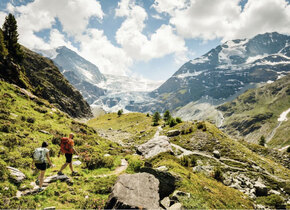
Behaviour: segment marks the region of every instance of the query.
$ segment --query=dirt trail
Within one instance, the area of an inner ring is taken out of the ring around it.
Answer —
[[[95,178],[100,177],[106,177],[114,175],[118,175],[127,169],[128,165],[128,163],[125,159],[121,159],[121,165],[115,169],[112,173],[102,175],[94,176]]]

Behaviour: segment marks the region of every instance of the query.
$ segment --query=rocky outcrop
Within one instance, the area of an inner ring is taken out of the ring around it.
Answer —
[[[26,177],[21,171],[15,168],[11,167],[7,166],[9,167],[7,167],[9,171],[11,174],[11,176],[13,180],[14,181],[19,184],[19,183],[23,183],[22,182]]]
[[[125,174],[120,176],[114,186],[111,194],[106,204],[105,209],[160,209],[159,202],[159,196],[158,192],[159,188],[159,181],[153,175],[146,173],[139,173],[135,174]]]
[[[164,136],[156,136],[156,137],[141,145],[137,148],[137,153],[143,155],[146,159],[151,158],[163,152],[169,152],[173,153],[172,148],[169,141],[168,137]]]
[[[179,179],[179,177],[177,177],[171,174],[170,172],[157,170],[158,169],[146,168],[145,167],[140,169],[141,172],[145,172],[151,174],[156,178],[158,179],[160,184],[159,187],[159,193],[160,199],[164,199],[163,198],[168,196],[173,193],[176,188],[176,183]]]
[[[178,130],[172,130],[167,132],[167,136],[170,137],[178,136],[180,133],[180,131]]]

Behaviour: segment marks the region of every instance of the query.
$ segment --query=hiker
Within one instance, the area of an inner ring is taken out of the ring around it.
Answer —
[[[48,148],[47,150],[48,144],[48,143],[44,141],[41,147],[34,150],[33,157],[33,163],[35,163],[35,166],[40,172],[38,179],[36,180],[36,184],[39,184],[39,191],[43,191],[45,189],[41,186],[43,185],[44,177],[45,172],[47,168],[47,161],[51,167],[54,167],[50,159],[49,152]]]
[[[74,148],[74,140],[73,142],[74,134],[72,133],[68,135],[70,136],[69,137],[65,137],[61,138],[60,150],[58,156],[59,158],[60,154],[60,153],[65,154],[66,160],[66,162],[61,168],[58,172],[57,174],[60,175],[65,175],[61,172],[67,167],[68,164],[71,170],[73,176],[74,175],[78,175],[78,173],[73,170],[72,159],[72,157],[73,153],[78,154]]]

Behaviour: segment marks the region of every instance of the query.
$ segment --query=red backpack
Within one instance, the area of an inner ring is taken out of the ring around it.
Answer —
[[[69,153],[67,154],[73,154],[73,147],[74,143],[72,139],[70,139],[67,137],[63,137],[62,139],[61,137],[60,149],[63,154]]]

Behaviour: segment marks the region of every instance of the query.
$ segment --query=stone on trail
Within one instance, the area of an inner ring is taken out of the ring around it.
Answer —
[[[17,183],[21,183],[26,177],[21,171],[15,168],[8,166],[7,167],[10,172],[12,176],[12,179]]]
[[[163,152],[169,152],[173,153],[173,151],[170,143],[168,137],[164,136],[158,136],[141,145],[137,148],[137,152],[138,154],[142,154],[146,159],[153,157]]]
[[[153,175],[146,173],[138,173],[136,174],[125,174],[120,176],[114,186],[112,192],[109,197],[108,201],[106,204],[105,209],[160,209],[159,202],[159,196],[158,192],[159,188],[159,181]]]
[[[73,161],[73,163],[72,164],[76,166],[78,166],[82,164],[82,162],[78,160],[77,161]]]
[[[44,183],[50,183],[58,181],[56,180],[65,181],[69,180],[69,177],[65,175],[55,175],[48,177],[44,179]]]

